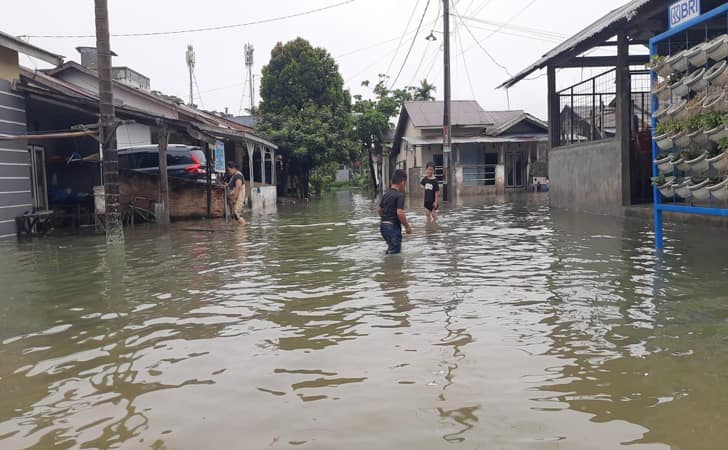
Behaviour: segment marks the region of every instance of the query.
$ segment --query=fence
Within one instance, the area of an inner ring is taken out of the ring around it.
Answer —
[[[601,74],[583,81],[558,92],[560,107],[560,145],[566,145],[580,142],[600,140],[614,137],[616,133],[616,69],[612,69]],[[648,70],[635,70],[631,73],[631,111],[633,119],[633,132],[642,131],[650,127],[650,76]]]
[[[496,178],[496,164],[474,164],[472,165],[463,165],[463,185],[468,187],[475,186],[495,186]]]

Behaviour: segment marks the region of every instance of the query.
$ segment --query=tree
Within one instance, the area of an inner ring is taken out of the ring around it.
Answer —
[[[410,87],[408,88],[412,95],[412,100],[427,101],[433,101],[436,99],[432,94],[436,91],[436,87],[428,82],[426,78],[420,81],[420,86],[416,87]]]
[[[296,179],[300,196],[307,196],[310,174],[313,169],[346,160],[353,145],[351,106],[351,98],[349,92],[343,89],[343,81],[335,61],[325,49],[312,47],[306,39],[298,38],[284,44],[279,42],[272,51],[270,62],[263,69],[260,89],[261,101],[259,108],[261,119],[260,130],[277,144],[284,159],[284,178],[290,176]]]
[[[390,89],[386,87],[388,80],[387,75],[379,74],[379,80],[372,90],[374,99],[364,99],[360,94],[354,97],[356,101],[353,107],[355,119],[357,138],[369,162],[370,183],[372,188],[376,189],[376,179],[374,173],[374,156],[382,154],[382,150],[386,139],[387,132],[395,126],[390,121],[398,115],[404,102],[411,100],[434,100],[432,93],[437,88],[423,79],[419,87],[408,86],[403,89]],[[363,81],[362,86],[369,87],[370,81]]]

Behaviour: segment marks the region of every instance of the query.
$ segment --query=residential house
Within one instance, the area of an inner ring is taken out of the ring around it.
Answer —
[[[37,47],[17,38],[0,32],[0,239],[15,236],[16,231],[15,218],[36,208],[45,209],[47,205],[45,186],[34,174],[41,175],[44,169],[42,155],[28,150],[26,141],[22,139],[4,139],[3,135],[21,135],[26,133],[26,100],[23,94],[16,89],[16,84],[20,78],[19,54],[24,54],[51,64],[60,64],[64,61],[62,57]]]
[[[401,111],[389,157],[391,169],[397,168],[407,170],[410,183],[410,191],[416,190],[417,184],[424,173],[424,166],[430,161],[435,163],[437,175],[450,192],[468,195],[494,194],[527,189],[534,177],[547,177],[545,168],[547,133],[547,124],[524,111],[485,111],[475,100],[451,102],[452,141],[453,145],[449,175],[444,167],[442,120],[443,116],[443,101],[419,101],[405,102]]]

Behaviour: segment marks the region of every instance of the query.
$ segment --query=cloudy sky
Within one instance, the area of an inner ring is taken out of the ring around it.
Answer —
[[[300,37],[327,49],[337,60],[346,85],[354,93],[367,94],[360,84],[364,80],[376,80],[379,73],[387,73],[399,88],[426,77],[438,87],[442,87],[442,23],[439,19],[441,0],[426,0],[355,0],[312,14],[264,24],[227,28],[222,30],[141,37],[112,37],[112,48],[118,55],[113,64],[129,66],[151,78],[152,88],[188,99],[188,78],[185,60],[186,45],[193,44],[196,54],[197,104],[209,109],[239,113],[242,104],[250,104],[244,89],[245,74],[242,46],[249,41],[255,48],[254,74],[259,75],[275,43]],[[465,18],[451,20],[453,99],[477,99],[486,110],[506,109],[508,105],[505,91],[493,89],[508,77],[507,71],[515,74],[561,41],[628,0],[454,0],[453,12]],[[109,0],[112,34],[173,31],[241,24],[300,13],[341,3],[346,0],[205,0]],[[94,35],[93,0],[26,0],[4,10],[1,30],[14,35],[47,36]],[[540,77],[517,85],[509,93],[511,109],[523,109],[545,118],[546,104],[546,78]],[[75,46],[95,45],[95,39],[86,37],[30,37],[30,42],[78,61]],[[565,85],[589,73],[574,71],[561,74],[560,84]],[[45,68],[42,63],[23,57],[21,63],[32,68]],[[437,41],[424,39],[433,30]],[[424,19],[419,34],[415,32],[424,12]],[[411,45],[409,59],[404,60]]]

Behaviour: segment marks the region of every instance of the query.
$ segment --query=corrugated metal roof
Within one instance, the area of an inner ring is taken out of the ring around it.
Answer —
[[[410,102],[405,102],[404,106],[414,126],[418,128],[441,128],[443,123],[443,117],[444,101],[412,101]],[[452,126],[484,126],[493,125],[494,121],[492,116],[481,108],[477,101],[471,100],[464,100],[462,101],[451,101],[451,122]]]
[[[652,3],[664,2],[664,0],[634,0],[607,14],[582,30],[550,51],[537,61],[510,79],[499,86],[498,88],[508,88],[514,85],[535,71],[545,67],[552,60],[572,51],[581,44],[608,29],[613,25],[621,20],[625,20],[629,21],[638,13],[640,9]]]
[[[544,134],[527,134],[523,135],[509,135],[497,137],[493,136],[452,137],[452,144],[486,143],[516,143],[539,142],[547,142],[548,136]],[[402,139],[410,145],[442,145],[442,137],[403,137]]]

